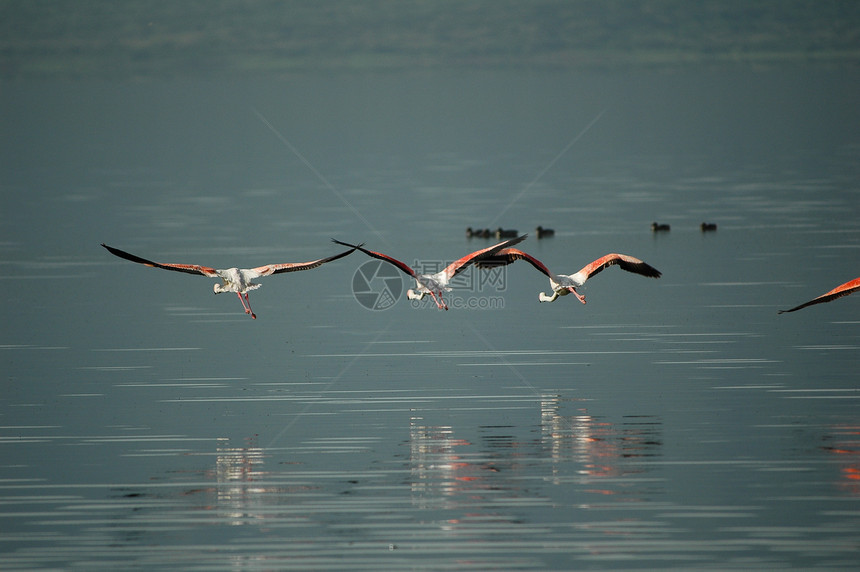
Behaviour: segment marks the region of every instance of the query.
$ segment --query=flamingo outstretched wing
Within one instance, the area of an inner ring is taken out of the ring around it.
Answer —
[[[614,253],[610,253],[601,257],[582,268],[578,273],[587,279],[597,274],[607,267],[614,265],[619,265],[621,269],[648,277],[658,278],[662,275],[661,272],[641,260],[628,255]]]
[[[477,263],[486,259],[489,259],[503,250],[526,239],[528,235],[526,234],[520,236],[477,251],[471,253],[449,264],[441,273],[449,280],[467,268],[470,264]]]
[[[779,314],[796,311],[809,306],[834,300],[860,290],[860,277],[859,277],[840,285],[828,292],[809,301],[790,309],[777,311]]]
[[[415,273],[413,269],[405,263],[390,256],[363,248],[362,245],[354,245],[334,239],[332,241],[338,244],[360,250],[369,256],[389,263],[395,266],[405,273],[415,278]]]
[[[267,276],[280,273],[300,271],[314,269],[328,262],[347,256],[363,245],[363,242],[361,245],[353,246],[348,250],[332,256],[307,262],[297,263],[270,264],[250,269],[259,276]]]
[[[217,270],[213,268],[199,265],[166,263],[160,263],[148,260],[102,243],[101,245],[105,248],[112,254],[118,257],[137,263],[156,268],[192,274],[197,274],[209,277],[219,277]]]
[[[483,268],[504,265],[508,265],[518,260],[523,260],[529,263],[535,268],[547,276],[552,278],[552,275],[548,268],[539,260],[525,252],[514,248],[506,248],[499,251],[493,255],[476,262],[477,266]]]

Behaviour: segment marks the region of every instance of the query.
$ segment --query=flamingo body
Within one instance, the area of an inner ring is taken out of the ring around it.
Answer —
[[[860,277],[859,277],[838,286],[830,291],[809,301],[790,309],[777,311],[779,314],[796,311],[811,305],[828,302],[860,290]]]
[[[432,296],[438,308],[447,310],[448,307],[443,298],[441,293],[451,291],[449,284],[452,278],[466,269],[470,265],[484,259],[491,257],[503,249],[518,243],[525,239],[528,235],[523,235],[471,253],[453,262],[436,274],[418,274],[407,264],[388,255],[363,248],[362,245],[353,245],[333,239],[336,243],[357,249],[372,257],[392,264],[416,280],[416,288],[407,290],[407,297],[411,300],[421,300],[427,295]]]
[[[585,297],[575,290],[581,286],[590,278],[612,265],[618,265],[621,269],[648,277],[657,278],[661,277],[661,272],[642,261],[632,256],[614,253],[607,254],[593,261],[572,275],[554,274],[538,259],[520,250],[512,248],[506,248],[492,256],[479,262],[479,266],[488,266],[494,264],[508,265],[518,260],[524,260],[548,277],[552,288],[552,294],[539,293],[539,302],[553,302],[560,296],[574,294],[581,303],[586,304]]]
[[[220,278],[221,282],[213,285],[214,294],[229,292],[236,293],[246,313],[256,320],[256,315],[251,311],[248,292],[260,288],[260,284],[252,281],[257,278],[281,273],[313,269],[327,262],[341,258],[353,252],[355,248],[330,257],[302,263],[292,263],[270,264],[248,269],[237,268],[219,269],[201,265],[154,262],[102,243],[101,245],[114,255],[124,259],[151,267],[191,274],[203,275],[212,278]]]

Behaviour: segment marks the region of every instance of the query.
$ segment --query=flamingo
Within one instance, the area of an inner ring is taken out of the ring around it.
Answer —
[[[442,298],[442,292],[452,291],[448,285],[451,279],[475,262],[492,256],[503,249],[523,241],[528,235],[523,235],[471,253],[453,262],[436,274],[418,274],[407,264],[388,255],[362,248],[363,245],[354,245],[333,239],[335,243],[357,249],[372,257],[392,264],[416,280],[416,288],[407,290],[407,297],[411,300],[422,300],[427,293],[432,296],[438,308],[448,310],[448,306]]]
[[[580,287],[590,278],[609,266],[619,265],[621,269],[648,277],[657,278],[661,277],[661,272],[641,260],[628,255],[612,253],[603,256],[590,263],[574,274],[568,275],[561,275],[553,274],[542,262],[530,255],[520,250],[512,248],[506,248],[479,262],[479,266],[505,265],[510,264],[518,260],[525,260],[549,278],[553,292],[551,296],[541,292],[538,297],[540,302],[554,302],[558,297],[573,293],[581,303],[586,304],[585,297],[577,292],[576,288]]]
[[[809,301],[788,310],[782,310],[778,311],[779,314],[796,311],[809,306],[834,300],[860,290],[860,277],[859,277],[840,285],[828,292]]]
[[[354,246],[349,250],[336,255],[308,262],[296,263],[271,264],[249,269],[232,268],[226,269],[217,269],[204,266],[188,264],[159,263],[144,259],[129,253],[102,243],[101,245],[114,255],[124,259],[151,267],[191,274],[198,274],[213,278],[221,278],[222,282],[214,284],[214,293],[235,292],[239,298],[245,312],[256,320],[256,315],[251,310],[248,292],[262,286],[251,281],[260,277],[282,273],[313,269],[323,264],[343,257],[353,252],[358,246]]]

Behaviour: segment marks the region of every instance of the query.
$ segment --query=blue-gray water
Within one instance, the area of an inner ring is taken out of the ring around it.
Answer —
[[[860,73],[845,70],[654,74],[450,74],[308,77],[273,82],[25,83],[4,85],[0,97],[2,316],[0,400],[0,569],[312,569],[698,569],[855,568],[860,559],[860,295],[780,316],[776,310],[792,307],[860,274]],[[569,296],[545,305],[536,300],[549,281],[522,262],[487,282],[471,272],[449,297],[450,312],[400,299],[386,311],[367,311],[352,294],[353,274],[368,258],[359,252],[312,271],[267,277],[250,298],[258,320],[247,318],[234,294],[212,296],[212,279],[156,270],[115,258],[98,245],[103,242],[155,260],[227,267],[310,260],[338,252],[328,237],[360,242],[411,263],[440,264],[491,243],[463,235],[467,226],[505,226],[533,233],[521,246],[558,272],[570,273],[608,251],[635,255],[664,272],[658,281],[610,268],[586,284],[587,306]],[[532,230],[539,224],[556,229],[555,237],[538,241]],[[651,234],[652,220],[672,224],[670,233]],[[698,230],[703,220],[719,224],[712,234]]]

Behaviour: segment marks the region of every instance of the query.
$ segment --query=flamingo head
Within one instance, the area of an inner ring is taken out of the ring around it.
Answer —
[[[214,294],[217,294],[227,292],[227,291],[224,287],[224,285],[219,283],[215,283],[213,287]]]
[[[411,300],[421,300],[425,296],[426,292],[416,291],[412,289],[408,289],[407,292],[407,298]]]

